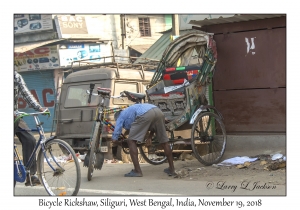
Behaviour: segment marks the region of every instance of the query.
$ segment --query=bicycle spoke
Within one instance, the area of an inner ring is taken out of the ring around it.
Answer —
[[[39,176],[45,187],[45,188],[50,195],[55,195],[62,196],[75,195],[78,193],[80,182],[80,168],[77,157],[71,147],[65,142],[61,140],[53,140],[46,143],[45,150],[45,155],[42,150],[41,152],[40,150],[38,162],[39,160],[38,166]]]

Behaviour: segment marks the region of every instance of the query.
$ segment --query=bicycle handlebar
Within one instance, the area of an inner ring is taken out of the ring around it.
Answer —
[[[36,116],[41,114],[44,115],[49,115],[50,117],[50,113],[49,110],[46,110],[42,112],[38,112],[32,113],[21,112],[17,110],[15,111],[14,112],[15,116],[16,114],[16,120],[15,118],[14,123],[21,118],[27,116]]]
[[[91,100],[91,96],[101,96],[101,94],[93,93],[89,90],[86,90],[86,92],[89,96],[88,101],[89,104]],[[119,99],[124,99],[122,98],[127,97],[125,93],[123,92],[121,92],[120,95],[116,96],[109,96],[110,98]]]
[[[112,98],[119,98],[128,97],[122,93],[124,92],[121,92],[121,94],[117,96],[109,96]],[[92,93],[88,90],[86,90],[86,92],[90,97],[90,95],[97,96],[102,96],[96,93]]]

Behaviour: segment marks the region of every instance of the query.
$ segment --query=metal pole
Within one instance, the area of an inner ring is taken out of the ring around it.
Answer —
[[[173,14],[172,17],[172,34],[173,36],[177,36],[181,35],[179,33],[179,21],[178,14]]]
[[[124,46],[125,32],[125,27],[124,23],[125,25],[124,16],[122,13],[120,16],[121,20],[120,18],[121,28],[122,43],[122,48],[123,50],[125,46]]]
[[[111,42],[111,46],[113,57],[113,61],[111,62],[115,62],[115,55],[114,51],[113,42]],[[104,61],[105,61],[105,60],[104,59]]]

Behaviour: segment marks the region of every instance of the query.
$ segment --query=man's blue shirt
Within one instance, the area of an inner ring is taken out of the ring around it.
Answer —
[[[128,131],[131,127],[132,122],[133,123],[137,116],[140,116],[144,114],[149,110],[156,107],[155,105],[151,104],[143,103],[145,104],[135,104],[130,106],[121,112],[116,122],[115,128],[113,133],[112,138],[114,140],[118,140],[118,138],[120,135],[122,131],[122,128],[124,128]]]

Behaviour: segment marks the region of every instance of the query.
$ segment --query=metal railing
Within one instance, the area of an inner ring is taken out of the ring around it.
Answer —
[[[145,71],[150,70],[156,70],[157,67],[159,63],[159,60],[150,59],[146,58],[133,57],[119,56],[107,56],[105,57],[97,58],[85,59],[77,61],[73,61],[69,70],[79,70],[95,68],[107,67],[119,69],[119,68],[124,69],[133,69]],[[118,58],[124,60],[115,62]],[[139,59],[139,63],[133,63],[138,59]]]

